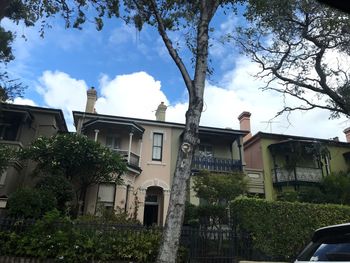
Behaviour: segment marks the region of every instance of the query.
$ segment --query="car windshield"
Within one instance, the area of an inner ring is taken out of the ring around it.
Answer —
[[[343,236],[330,237],[322,239],[317,242],[311,242],[298,257],[298,261],[345,261],[350,262],[350,239],[349,235],[341,235]]]

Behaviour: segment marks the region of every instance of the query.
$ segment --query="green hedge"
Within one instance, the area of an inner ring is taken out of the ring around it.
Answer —
[[[315,229],[329,225],[350,222],[350,207],[338,205],[325,205],[293,202],[267,201],[262,199],[244,198],[240,198],[231,202],[230,207],[231,217],[238,231],[250,234],[252,239],[252,244],[254,253],[257,259],[265,259],[289,261],[294,258],[309,241]]]
[[[54,259],[58,262],[89,262],[94,261],[103,262],[111,260],[119,260],[129,262],[154,262],[157,254],[161,235],[160,229],[147,229],[135,226],[133,229],[129,226],[113,229],[104,229],[104,225],[83,225],[77,226],[75,222],[67,218],[62,218],[56,210],[45,215],[43,219],[37,221],[34,225],[23,231],[4,231],[0,232],[0,255],[5,256],[9,256],[28,257],[44,259]]]

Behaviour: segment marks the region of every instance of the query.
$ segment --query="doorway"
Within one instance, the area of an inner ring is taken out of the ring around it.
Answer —
[[[162,225],[163,223],[163,188],[159,187],[152,186],[152,187],[147,188],[145,199],[144,214],[143,224],[146,226],[158,225]]]

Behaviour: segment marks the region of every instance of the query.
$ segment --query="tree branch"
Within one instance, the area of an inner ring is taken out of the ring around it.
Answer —
[[[192,80],[183,62],[175,48],[173,47],[172,43],[167,34],[166,31],[163,20],[159,13],[157,6],[154,0],[150,0],[152,10],[158,25],[157,28],[170,55],[173,59],[181,74],[185,82],[185,84],[189,93],[190,98],[191,97],[193,93],[193,85]]]

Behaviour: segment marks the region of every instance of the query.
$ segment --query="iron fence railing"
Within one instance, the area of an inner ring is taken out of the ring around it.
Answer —
[[[273,183],[295,182],[300,182],[317,183],[321,182],[321,181],[323,177],[321,168],[305,167],[295,167],[294,169],[290,170],[288,170],[284,168],[275,168],[271,170],[272,172]]]
[[[199,170],[208,170],[213,171],[224,172],[237,171],[242,170],[242,164],[240,160],[227,159],[221,158],[196,156],[196,154],[193,158],[192,163],[192,169]]]

